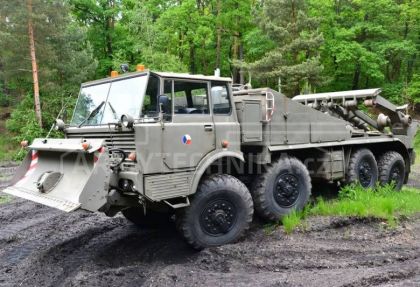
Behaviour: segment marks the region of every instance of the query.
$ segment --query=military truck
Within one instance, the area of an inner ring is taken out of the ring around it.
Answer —
[[[73,116],[68,125],[61,119],[56,120],[56,127],[64,132],[65,138],[36,138],[29,147],[28,154],[17,171],[12,183],[4,192],[68,212],[81,208],[90,211],[100,211],[111,217],[120,212],[130,221],[141,226],[158,226],[174,219],[179,230],[189,244],[198,249],[235,242],[248,229],[253,218],[254,211],[267,220],[276,220],[296,209],[301,209],[308,203],[313,182],[358,183],[367,189],[378,184],[394,183],[396,191],[406,182],[415,157],[412,143],[417,127],[408,114],[406,106],[398,107],[382,98],[379,89],[299,95],[291,99],[269,88],[253,89],[248,85],[242,86],[232,85],[231,78],[150,71],[140,67],[138,71],[119,75],[114,72],[111,77],[82,84]]]

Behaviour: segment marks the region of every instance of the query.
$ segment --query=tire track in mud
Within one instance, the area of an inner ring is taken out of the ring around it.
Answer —
[[[119,217],[110,219],[100,215],[81,212],[62,215],[53,211],[54,216],[49,216],[51,209],[44,207],[45,214],[37,214],[38,219],[30,218],[25,224],[19,219],[8,224],[18,226],[12,231],[19,230],[21,234],[14,240],[8,242],[0,241],[0,287],[2,282],[13,281],[16,277],[21,278],[31,277],[30,284],[26,285],[25,281],[16,283],[26,286],[58,286],[69,278],[79,278],[78,274],[84,272],[88,275],[94,274],[101,270],[108,270],[103,275],[118,278],[130,264],[137,266],[146,265],[143,272],[133,277],[132,282],[139,283],[138,278],[144,277],[153,270],[156,259],[159,265],[168,262],[181,262],[183,256],[196,252],[188,248],[177,235],[174,228],[164,231],[153,231],[144,232],[126,222],[125,218]],[[4,226],[0,231],[1,236],[4,230],[8,230],[8,226]],[[30,217],[30,208],[21,208],[28,212],[27,216]],[[28,201],[27,205],[38,206]],[[3,271],[7,274],[3,279],[2,275]],[[47,268],[49,273],[43,274]],[[168,245],[168,241],[174,242]]]
[[[260,222],[254,223],[246,238],[238,243],[196,252],[185,245],[173,226],[158,230],[141,230],[127,222],[122,216],[108,218],[101,214],[79,211],[68,214],[20,199],[14,199],[8,203],[0,205],[0,286],[420,286],[420,215],[402,222],[397,229],[390,230],[385,228],[381,221],[369,219],[337,218],[320,217],[310,219],[305,230],[286,235],[280,227],[268,236]]]

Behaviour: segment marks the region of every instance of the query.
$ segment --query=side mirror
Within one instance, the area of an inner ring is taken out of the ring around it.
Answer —
[[[168,96],[164,95],[160,95],[159,98],[159,107],[161,107],[162,111],[162,113],[166,114],[170,114],[171,112],[171,102]]]
[[[65,125],[64,121],[60,119],[56,119],[55,124],[55,129],[59,131],[64,131],[65,127]]]
[[[134,122],[134,118],[129,115],[123,114],[121,117],[120,121],[124,127],[129,128],[129,129],[133,128]]]

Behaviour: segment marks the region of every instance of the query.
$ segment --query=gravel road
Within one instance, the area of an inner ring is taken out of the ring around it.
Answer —
[[[261,222],[255,222],[245,238],[239,243],[197,252],[190,249],[176,233],[174,226],[159,230],[142,230],[129,223],[120,215],[112,218],[99,214],[79,211],[68,214],[21,199],[14,199],[8,203],[0,205],[0,286],[318,286],[420,286],[420,214],[405,220],[395,229],[387,229],[383,222],[371,219],[361,220],[349,218],[316,217],[309,220],[304,231],[299,231],[287,236],[280,227],[269,235]],[[9,173],[9,166],[0,168],[0,186]],[[411,180],[409,186],[420,186],[416,180]],[[414,172],[413,179],[419,178],[419,172]]]

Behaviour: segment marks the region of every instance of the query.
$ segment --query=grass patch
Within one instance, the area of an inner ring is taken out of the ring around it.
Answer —
[[[420,132],[417,132],[415,137],[414,140],[414,149],[416,153],[416,163],[418,163],[420,159]]]
[[[12,199],[8,196],[0,195],[0,204],[3,204],[8,202]]]
[[[0,135],[0,161],[8,161],[12,160],[17,151],[17,148],[20,148],[17,143],[13,141],[11,136],[6,133]]]
[[[292,233],[296,228],[302,224],[302,219],[304,219],[304,216],[302,212],[300,211],[293,210],[291,213],[281,219],[282,224],[285,231],[288,234]]]
[[[342,188],[337,199],[330,200],[326,200],[321,197],[317,199],[315,203],[307,207],[304,211],[300,212],[294,211],[281,219],[285,232],[289,233],[293,232],[296,228],[302,224],[302,220],[307,216],[313,215],[324,216],[352,216],[362,218],[372,217],[386,220],[389,226],[396,226],[398,217],[401,216],[408,216],[420,212],[420,190],[412,188],[404,188],[398,192],[393,189],[393,186],[378,187],[374,189],[365,189],[357,185],[350,185]]]

